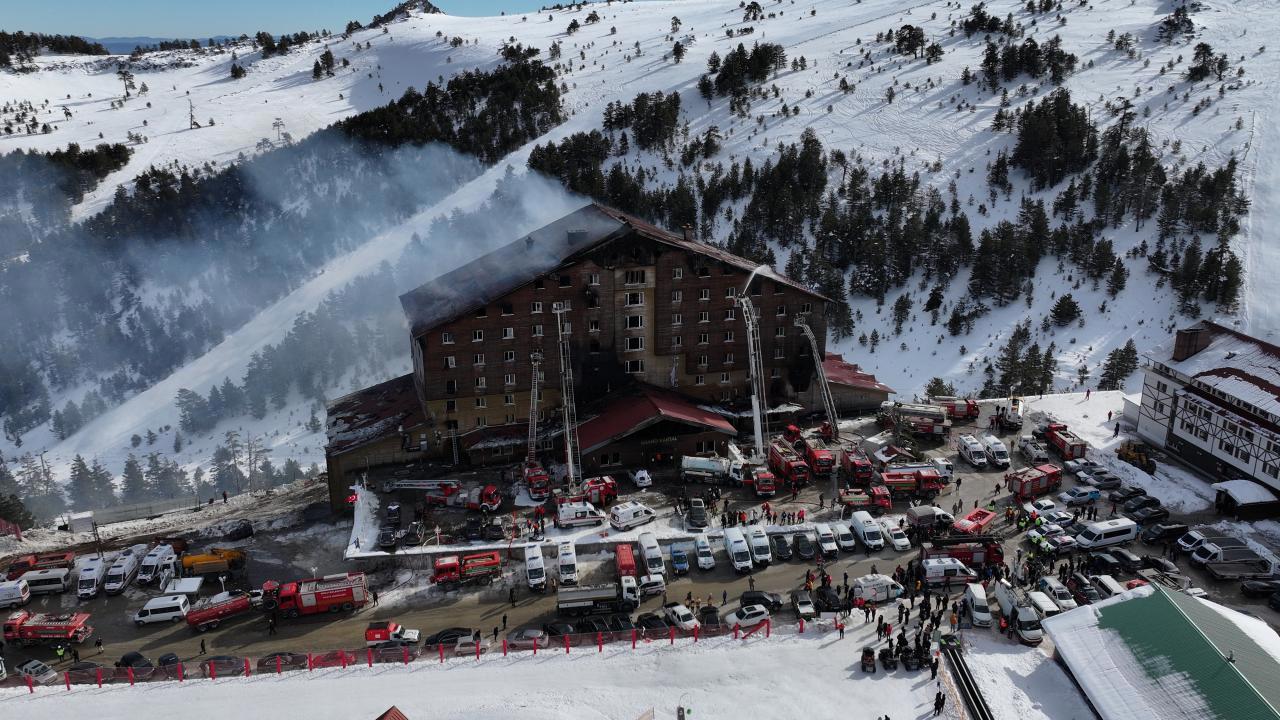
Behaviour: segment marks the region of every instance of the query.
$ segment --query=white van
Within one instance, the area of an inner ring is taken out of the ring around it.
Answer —
[[[957,438],[957,448],[959,456],[975,468],[982,469],[986,467],[987,463],[987,458],[983,447],[973,435],[963,435]]]
[[[1054,577],[1050,576],[1045,576],[1040,579],[1037,586],[1040,591],[1049,596],[1060,609],[1064,611],[1074,609],[1078,606],[1071,593],[1064,584]]]
[[[1059,614],[1061,610],[1046,593],[1038,591],[1031,591],[1027,593],[1027,599],[1029,603],[1036,611],[1042,619],[1051,617]]]
[[[609,521],[611,526],[619,530],[626,530],[655,521],[656,516],[655,511],[640,502],[628,501],[616,505],[611,508],[609,514]]]
[[[842,523],[831,523],[831,527],[836,539],[836,543],[840,550],[847,552],[855,551],[857,546],[857,542],[853,532],[848,524]]]
[[[992,617],[985,588],[980,583],[970,583],[966,587],[963,597],[963,602],[968,609],[972,624],[976,627],[990,627],[992,623]]]
[[[981,437],[981,443],[985,452],[986,458],[989,464],[1000,469],[1008,468],[1010,464],[1010,455],[1008,450],[1004,443],[994,436],[989,434]]]
[[[653,533],[647,532],[641,534],[638,539],[640,550],[641,559],[647,575],[665,575],[665,561],[657,537]]]
[[[147,545],[136,545],[125,550],[115,562],[108,569],[104,582],[103,590],[109,595],[120,594],[136,576],[141,562],[147,551]]]
[[[852,514],[850,523],[853,532],[868,550],[879,550],[883,548],[885,543],[884,537],[879,526],[869,513],[865,511],[857,511]]]
[[[1030,645],[1039,645],[1043,638],[1043,630],[1040,624],[1040,617],[1034,609],[1019,600],[1014,589],[1007,580],[1001,579],[995,585],[995,595],[1003,616],[1010,625],[1012,630],[1023,644]]]
[[[30,587],[24,579],[20,578],[13,581],[0,582],[0,608],[8,608],[24,606],[29,602],[31,595]]]
[[[977,573],[966,566],[959,559],[948,557],[941,558],[929,558],[922,561],[925,574],[925,583],[929,585],[945,585],[949,580],[953,586],[970,583],[977,580]]]
[[[603,524],[606,520],[604,513],[597,509],[590,502],[568,502],[560,505],[555,520],[555,526],[560,527],[573,527],[591,525],[598,526]]]
[[[574,586],[578,584],[578,570],[575,545],[571,542],[563,542],[558,546],[557,555],[557,566],[560,585]]]
[[[190,609],[189,599],[184,595],[168,595],[150,599],[144,605],[134,616],[134,621],[138,627],[148,624],[162,622],[171,622],[176,623],[184,620]]]
[[[85,560],[79,571],[77,583],[77,594],[80,599],[87,600],[96,597],[101,588],[111,561],[104,557],[90,557]]]
[[[705,535],[699,535],[694,537],[694,555],[695,553],[698,568],[702,570],[709,570],[714,569],[716,563],[713,551],[710,543]]]
[[[1127,543],[1135,539],[1139,533],[1136,523],[1126,518],[1120,518],[1091,523],[1085,526],[1084,530],[1076,536],[1077,547],[1084,549],[1093,549]]]
[[[159,545],[151,550],[143,559],[139,568],[136,580],[138,584],[146,585],[157,581],[165,570],[176,571],[177,555],[171,545]]]
[[[747,538],[753,561],[756,565],[765,566],[769,565],[772,560],[771,550],[768,537],[765,531],[759,526],[754,526],[748,531]]]
[[[1110,597],[1125,592],[1125,588],[1115,578],[1110,575],[1098,575],[1094,576],[1090,576],[1090,580],[1099,593],[1105,598]]]
[[[27,584],[30,595],[47,594],[61,594],[71,587],[72,581],[71,571],[65,568],[49,568],[24,573],[19,579]]]
[[[750,551],[742,531],[738,528],[731,527],[724,530],[724,547],[735,571],[740,574],[750,572],[752,568],[752,563]]]
[[[891,577],[883,574],[869,574],[857,578],[850,584],[850,591],[853,598],[861,598],[867,602],[883,603],[899,598],[903,593],[903,587]]]
[[[817,543],[819,551],[824,557],[835,557],[838,553],[838,545],[836,541],[834,533],[829,525],[822,523],[818,523],[813,527],[817,536]]]
[[[647,575],[640,577],[637,586],[640,596],[645,597],[660,595],[666,592],[665,577],[661,574],[655,575]]]
[[[526,581],[529,588],[537,592],[545,591],[547,584],[547,577],[545,563],[540,546],[531,544],[525,547],[525,563]]]

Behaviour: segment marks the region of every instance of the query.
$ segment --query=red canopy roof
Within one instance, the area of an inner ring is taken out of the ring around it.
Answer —
[[[877,381],[874,375],[861,371],[858,365],[844,361],[840,354],[832,353],[827,353],[823,363],[823,368],[829,383],[842,385],[888,393],[896,393],[893,389]]]
[[[600,414],[580,424],[578,432],[581,451],[586,453],[652,425],[666,420],[736,436],[736,430],[723,416],[698,407],[682,396],[645,385],[634,395],[616,400],[606,405]]]

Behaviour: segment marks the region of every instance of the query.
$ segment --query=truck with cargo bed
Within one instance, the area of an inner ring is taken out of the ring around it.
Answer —
[[[201,599],[192,604],[186,616],[186,622],[194,630],[201,632],[216,628],[224,621],[262,607],[263,593],[260,591],[226,591],[213,596]]]
[[[562,587],[558,590],[556,609],[558,614],[565,616],[575,616],[597,614],[630,613],[639,607],[640,599],[637,581],[633,576],[622,576],[618,582],[599,585],[572,587]]]

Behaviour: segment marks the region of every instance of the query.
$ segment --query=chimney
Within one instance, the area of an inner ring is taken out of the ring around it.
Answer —
[[[686,242],[692,242],[693,240],[692,227],[688,224],[684,224],[682,227],[683,233],[683,237]]]
[[[1181,361],[1193,356],[1208,347],[1211,340],[1211,334],[1209,330],[1201,326],[1194,326],[1190,328],[1182,329],[1176,331],[1174,347],[1171,359],[1176,362]]]
[[[576,230],[569,230],[567,233],[567,242],[569,246],[575,246],[581,242],[585,242],[587,234],[585,230],[578,229]]]

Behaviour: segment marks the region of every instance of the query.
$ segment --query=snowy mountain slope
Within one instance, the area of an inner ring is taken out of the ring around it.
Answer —
[[[724,139],[715,161],[751,160],[758,165],[811,128],[829,151],[839,149],[879,171],[899,161],[945,195],[951,181],[975,231],[1016,215],[1021,196],[1052,200],[1058,188],[1035,194],[1016,170],[1010,198],[987,199],[986,164],[1014,138],[990,130],[1001,96],[959,82],[963,68],[978,72],[984,39],[949,30],[969,12],[969,3],[822,0],[802,5],[762,3],[775,17],[745,23],[737,1],[711,2],[645,2],[487,18],[417,15],[390,24],[388,33],[361,31],[348,41],[330,40],[333,51],[353,64],[335,78],[312,82],[309,68],[325,45],[313,42],[285,57],[255,61],[244,81],[229,81],[230,55],[169,53],[149,56],[191,62],[193,66],[138,72],[138,82],[149,82],[154,118],[137,98],[118,111],[107,106],[120,93],[112,65],[93,72],[83,59],[43,58],[44,72],[27,75],[0,75],[0,97],[72,96],[74,118],[49,135],[1,138],[0,150],[96,142],[97,131],[115,140],[131,129],[153,137],[77,210],[80,217],[101,207],[117,185],[152,162],[226,162],[252,150],[279,116],[295,138],[352,113],[388,102],[410,85],[497,62],[497,50],[510,39],[546,50],[561,43],[566,107],[573,116],[541,142],[600,127],[602,110],[609,101],[630,101],[638,92],[679,92],[689,138],[717,125]],[[1261,189],[1236,245],[1248,264],[1248,285],[1239,320],[1263,336],[1277,326],[1269,302],[1278,259],[1264,235],[1276,217],[1269,181],[1279,170],[1264,157],[1275,145],[1275,50],[1257,52],[1269,32],[1280,27],[1280,7],[1263,0],[1214,0],[1193,15],[1199,35],[1246,72],[1220,99],[1216,83],[1187,84],[1182,78],[1193,42],[1156,43],[1153,27],[1172,7],[1159,0],[1099,0],[1083,7],[1072,1],[1059,13],[1029,14],[1018,1],[996,0],[987,9],[998,18],[1008,13],[1040,42],[1058,34],[1080,65],[1064,84],[1102,126],[1114,121],[1104,104],[1121,96],[1129,98],[1169,167],[1220,166],[1235,152],[1245,187]],[[1072,270],[1043,260],[1032,301],[994,309],[966,335],[951,337],[919,310],[929,287],[913,281],[889,294],[878,314],[874,301],[855,297],[856,335],[877,331],[883,340],[874,354],[853,339],[832,345],[905,395],[916,393],[934,375],[954,379],[962,391],[982,385],[981,367],[1020,319],[1030,319],[1036,341],[1060,350],[1058,387],[1068,387],[1082,363],[1095,372],[1105,353],[1132,338],[1140,349],[1165,339],[1170,327],[1187,322],[1174,314],[1171,292],[1135,260],[1127,288],[1100,313],[1106,287],[1073,287]],[[32,432],[26,446],[47,449],[62,464],[79,451],[116,462],[126,453],[130,433],[175,421],[172,396],[177,387],[203,387],[241,370],[251,351],[279,338],[297,316],[347,280],[396,258],[410,235],[442,210],[479,206],[506,164],[523,169],[527,146],[435,207],[332,264],[296,292],[282,299],[211,352],[60,444]],[[695,88],[709,56],[758,41],[780,43],[790,59],[806,57],[806,69],[784,69],[766,83],[777,96],[753,102],[747,118],[732,114],[724,97],[707,104]],[[278,449],[319,460],[321,439],[294,431],[307,411],[296,404],[247,427],[253,433],[279,429]],[[946,50],[938,64],[894,54],[875,35],[911,23]],[[1086,312],[1086,324],[1040,333],[1040,322],[1057,294],[1070,290]],[[634,150],[622,161],[651,169],[659,182],[692,172],[656,153]],[[893,336],[888,306],[904,291],[912,292],[917,310],[900,337]],[[1119,254],[1155,236],[1154,222],[1139,230],[1130,225],[1107,231]],[[1053,85],[1024,76],[1006,85],[1013,105],[1048,93]],[[188,89],[202,121],[214,114],[216,127],[185,130]],[[1135,57],[1111,47],[1108,31],[1137,37]],[[967,269],[951,282],[944,308],[965,294]],[[688,46],[683,63],[667,57],[677,37]],[[201,439],[184,459],[197,462],[212,446]],[[570,35],[569,21],[584,23],[592,10],[602,18]],[[453,49],[444,40],[455,35],[466,42]],[[558,214],[560,205],[547,203],[547,220]],[[838,74],[849,80],[851,92],[840,91]],[[1180,56],[1184,59],[1162,75],[1161,67]],[[1210,108],[1194,114],[1191,109],[1206,98]],[[372,43],[373,49],[355,52],[353,43]],[[715,229],[720,240],[728,228],[723,219]],[[800,112],[782,116],[784,103]]]

